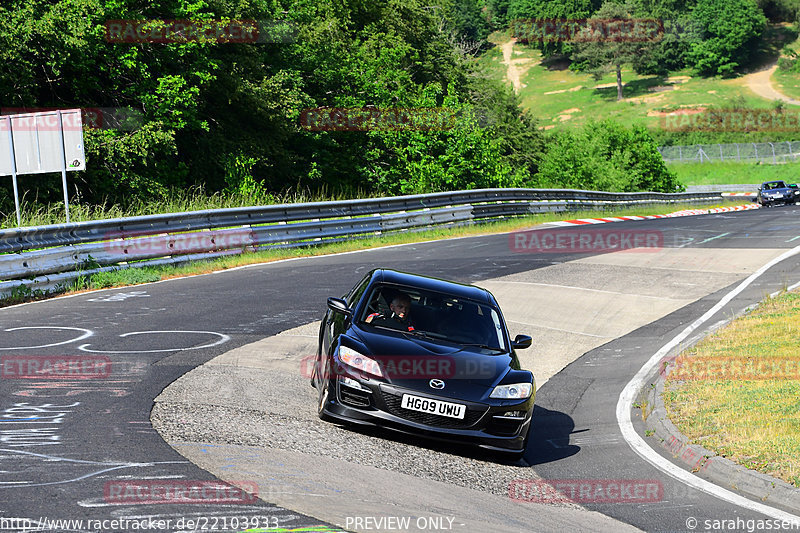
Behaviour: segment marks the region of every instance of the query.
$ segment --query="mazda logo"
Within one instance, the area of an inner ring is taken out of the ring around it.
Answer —
[[[439,379],[431,379],[429,382],[430,387],[434,389],[443,389],[445,386],[445,382]]]

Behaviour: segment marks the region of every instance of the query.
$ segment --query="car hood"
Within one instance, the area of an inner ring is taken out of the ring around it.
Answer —
[[[393,385],[446,396],[462,397],[466,394],[473,395],[476,387],[490,389],[499,383],[509,370],[513,368],[515,359],[511,353],[491,352],[472,347],[463,347],[457,344],[422,338],[411,334],[382,330],[371,331],[353,327],[350,332],[363,346],[362,353],[378,361],[384,371],[384,379]],[[444,389],[434,390],[430,385],[430,379],[439,379],[445,382]]]

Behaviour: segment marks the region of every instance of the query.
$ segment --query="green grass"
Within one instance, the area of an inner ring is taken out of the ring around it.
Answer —
[[[670,419],[691,441],[747,467],[780,478],[800,488],[800,343],[800,293],[793,291],[765,301],[754,311],[733,321],[730,325],[710,336],[678,358],[677,365],[667,378],[664,400]]]
[[[252,264],[265,263],[289,258],[314,256],[400,244],[465,236],[507,232],[524,229],[548,222],[579,218],[658,214],[687,209],[697,209],[698,205],[675,204],[660,206],[574,212],[561,214],[549,213],[500,220],[474,226],[452,227],[443,227],[417,232],[408,231],[396,232],[368,238],[289,249],[274,249],[258,252],[227,256],[206,261],[201,261],[175,266],[170,265],[122,269],[94,274],[77,279],[61,290],[48,294],[26,288],[18,289],[12,297],[0,300],[0,307],[28,301],[42,299],[58,294],[139,284],[177,277],[196,275]],[[703,206],[711,209],[717,205]]]
[[[794,183],[800,179],[800,163],[772,164],[759,164],[747,162],[715,162],[711,163],[671,163],[667,167],[676,173],[680,182],[687,186],[694,185],[754,184],[759,184],[766,181],[777,180],[783,180]],[[756,192],[754,191],[741,191],[745,192]]]
[[[793,99],[800,100],[800,73],[794,72],[788,72],[778,69],[772,76],[773,87],[780,92]],[[790,109],[796,112],[797,107],[791,106],[786,109]]]

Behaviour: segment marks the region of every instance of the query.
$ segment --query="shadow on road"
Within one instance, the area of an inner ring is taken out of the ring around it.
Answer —
[[[575,427],[573,419],[563,412],[552,410],[536,405],[534,409],[533,422],[529,435],[528,446],[523,458],[530,466],[556,461],[577,454],[580,450],[580,446],[569,444],[570,438]]]

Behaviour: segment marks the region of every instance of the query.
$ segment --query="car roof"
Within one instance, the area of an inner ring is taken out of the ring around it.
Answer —
[[[388,269],[377,269],[373,271],[372,282],[379,282],[402,285],[415,288],[446,293],[458,297],[493,304],[493,300],[490,296],[487,290],[471,285],[410,273]]]

